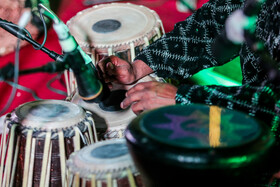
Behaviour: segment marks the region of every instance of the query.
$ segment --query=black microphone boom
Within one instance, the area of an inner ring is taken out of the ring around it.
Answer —
[[[69,65],[65,62],[50,62],[45,65],[35,68],[26,69],[22,70],[19,71],[19,75],[24,75],[34,73],[44,72],[49,73],[63,72],[65,70],[69,68]],[[11,63],[9,63],[1,69],[0,70],[0,81],[5,81],[13,78],[14,76],[14,65]]]
[[[22,31],[24,30],[20,28],[15,24],[11,22],[9,22],[0,18],[0,27],[7,31],[18,38],[22,40],[24,40],[28,42],[33,46],[39,48],[42,46],[30,37],[25,34],[27,33]],[[55,52],[50,50],[45,47],[42,47],[41,50],[47,54],[50,57],[56,61],[61,62],[63,61],[63,56],[60,55]]]

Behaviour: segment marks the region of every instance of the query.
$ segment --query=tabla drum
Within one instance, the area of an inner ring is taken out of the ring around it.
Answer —
[[[84,51],[91,56],[94,65],[105,56],[115,55],[129,62],[133,61],[135,57],[144,47],[149,45],[162,36],[164,33],[162,22],[156,12],[144,6],[127,3],[110,3],[104,4],[96,5],[79,12],[66,23],[70,32]],[[75,80],[71,71],[67,71],[65,74],[66,83],[69,96],[76,88]]]
[[[130,62],[134,59],[135,55],[145,47],[160,37],[164,32],[161,20],[156,12],[144,6],[141,6],[129,3],[111,3],[107,4],[102,4],[91,7],[79,12],[66,23],[71,33],[85,52],[93,56],[93,61],[98,62],[101,56],[115,55]]]
[[[264,170],[272,168],[273,156],[272,152],[275,145],[275,140],[269,129],[266,125],[243,113],[214,106],[210,106],[195,104],[191,105],[173,105],[160,108],[145,112],[138,116],[130,123],[125,132],[125,136],[129,150],[136,166],[141,174],[144,183],[146,187],[159,186],[163,187],[168,186],[181,186],[179,184],[201,186],[254,186],[255,182],[261,178],[260,174]]]
[[[72,153],[66,163],[68,173],[69,173],[67,180],[68,186],[78,187],[81,186],[96,186],[101,187],[105,186],[124,187],[137,187],[143,186],[141,176],[135,167],[130,155],[124,138],[119,138],[121,139],[116,139],[103,141],[87,146],[78,151]]]
[[[92,57],[93,63],[96,64],[103,56],[115,55],[129,62],[132,62],[134,58],[143,48],[162,36],[164,32],[161,20],[155,12],[146,7],[132,4],[130,3],[109,3],[107,4],[102,4],[90,7],[78,13],[67,22],[69,30],[83,50]],[[132,86],[126,86],[114,84],[112,89],[112,93],[105,102],[99,103],[89,103],[82,100],[77,93],[75,79],[71,71],[65,73],[68,96],[73,97],[71,101],[85,108],[93,113],[100,139],[110,139],[123,137],[124,130],[128,124],[136,115],[129,109],[127,110],[121,110],[119,105],[124,97],[124,92]],[[153,75],[145,77],[137,82],[150,81],[162,81],[160,78]]]
[[[94,124],[91,113],[85,110],[76,104],[60,100],[39,100],[22,104],[12,112],[8,114],[5,120],[5,125],[9,130],[7,141],[2,138],[1,145],[1,167],[0,173],[2,177],[0,185],[5,186],[65,186],[66,176],[66,161],[71,153],[85,146],[96,142]]]
[[[157,14],[152,10],[146,7],[132,4],[130,3],[111,3],[107,4],[102,4],[90,7],[78,13],[67,22],[69,30],[83,50],[92,57],[93,63],[96,64],[103,56],[115,55],[129,62],[132,62],[135,56],[146,46],[158,39],[164,32],[161,20]],[[115,84],[111,90],[112,92],[108,98],[100,103],[91,103],[83,101],[76,92],[77,89],[74,77],[70,70],[65,73],[65,77],[67,86],[67,91],[71,102],[75,103],[92,112],[93,113],[97,129],[100,139],[110,139],[123,137],[123,133],[129,122],[136,116],[130,109],[124,110],[120,109],[120,103],[124,97],[125,91],[134,85],[126,86]],[[162,79],[154,75],[148,75],[137,82],[152,81],[163,81]]]
[[[136,116],[130,108],[126,109],[115,109],[115,107],[120,105],[120,99],[125,97],[121,90],[119,94],[121,94],[121,96],[114,97],[116,96],[113,96],[119,93],[115,91],[111,98],[112,100],[118,102],[113,105],[108,105],[109,110],[101,108],[100,105],[102,103],[91,103],[84,101],[76,94],[71,98],[71,102],[81,106],[87,110],[91,112],[94,119],[96,129],[96,133],[99,141],[111,139],[123,138],[124,136],[124,132],[127,126]],[[112,110],[109,107],[114,106]]]
[[[117,90],[112,90],[108,97],[101,101],[97,103],[93,102],[88,102],[81,99],[77,93],[73,92],[73,96],[68,97],[67,99],[72,102],[78,105],[91,112],[94,119],[98,140],[100,141],[109,139],[122,138],[124,137],[124,132],[129,123],[137,116],[130,108],[124,109],[120,109],[120,104],[125,97],[126,90],[121,89]],[[139,80],[139,82],[156,80],[149,76]]]

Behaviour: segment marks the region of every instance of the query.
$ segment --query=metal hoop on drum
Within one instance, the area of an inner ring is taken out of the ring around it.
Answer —
[[[132,4],[130,3],[111,3],[93,6],[78,13],[72,18],[67,23],[69,30],[83,50],[89,55],[91,56],[94,66],[103,56],[115,55],[131,63],[135,57],[144,47],[149,45],[162,36],[164,33],[162,22],[156,12],[146,7]],[[129,109],[125,110],[121,110],[119,105],[112,110],[111,111],[111,106],[104,108],[104,102],[100,104],[84,102],[75,92],[76,88],[75,78],[71,72],[66,72],[66,77],[68,88],[69,100],[79,105],[93,113],[97,129],[97,132],[103,131],[104,126],[109,128],[104,132],[100,133],[100,139],[104,139],[121,138],[125,129],[128,124],[136,115]],[[115,98],[124,98],[124,94],[121,90],[126,90],[130,87],[124,87],[121,85],[114,85],[112,91],[114,92],[108,100],[115,100]],[[151,75],[143,78],[138,82],[149,81],[159,81],[161,78]],[[116,95],[112,96],[114,94],[120,94]]]
[[[0,179],[1,185],[6,186],[12,185],[31,186],[47,186],[51,185],[58,186],[64,186],[66,177],[66,161],[71,153],[85,146],[93,143],[97,141],[94,123],[90,112],[85,110],[76,104],[60,100],[39,100],[22,104],[12,112],[8,114],[5,120],[5,129],[9,128],[9,132],[7,141],[2,138],[4,141],[1,150],[1,162],[0,173],[2,177]]]
[[[126,143],[125,139],[121,138],[119,139],[107,140],[96,143],[85,147],[78,151],[72,153],[66,163],[67,167],[67,170],[69,174],[67,178],[67,185],[76,187],[83,186],[99,186],[132,187],[139,187],[143,186],[142,180],[140,174],[135,167],[132,159],[129,153]]]

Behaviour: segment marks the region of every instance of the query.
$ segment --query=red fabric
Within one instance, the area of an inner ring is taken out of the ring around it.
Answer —
[[[136,0],[134,1],[126,1],[128,2],[140,5],[141,4],[150,8],[156,11],[159,15],[163,23],[164,28],[167,33],[172,30],[175,23],[181,21],[187,18],[191,13],[183,13],[178,11],[176,5],[176,0]],[[38,96],[43,99],[64,99],[65,96],[56,93],[48,89],[46,85],[49,80],[57,74],[37,73],[33,74],[25,75],[21,75],[19,78],[19,84],[35,91]],[[38,67],[43,65],[54,60],[49,57],[44,52],[35,50],[30,44],[20,49],[20,70]],[[87,8],[93,5],[87,6],[83,6],[83,0],[62,0],[60,7],[57,14],[61,20],[65,22],[74,16],[80,11]],[[30,93],[18,89],[12,103],[6,113],[11,111],[21,104],[26,102],[35,100]],[[61,48],[58,42],[57,36],[55,32],[52,27],[48,32],[47,40],[45,46],[45,47],[60,54],[61,54]],[[9,98],[11,93],[12,87],[7,84],[3,82],[0,82],[0,109],[2,110]],[[10,62],[14,62],[15,57],[15,53],[11,53],[0,58],[0,68],[6,65]],[[57,80],[52,85],[54,88],[66,91],[66,87]],[[205,0],[198,0],[197,5],[199,8],[207,1]],[[36,41],[40,43],[43,41],[43,36]],[[8,32],[6,31],[1,29],[1,32]]]

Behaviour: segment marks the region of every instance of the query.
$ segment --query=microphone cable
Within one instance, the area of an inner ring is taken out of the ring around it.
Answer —
[[[61,77],[63,73],[58,73],[57,75],[52,78],[52,79],[47,82],[47,88],[52,91],[58,94],[65,96],[67,96],[67,92],[57,89],[51,86],[51,85],[54,81],[58,80],[63,84],[61,80]]]
[[[21,41],[18,37],[16,44],[15,55],[15,66],[14,70],[13,83],[14,85],[18,85],[19,71],[19,59],[20,45]],[[23,13],[19,20],[19,26],[16,27],[19,28],[20,32],[19,30],[20,33],[25,32],[29,33],[25,28],[25,27],[29,22],[31,18],[31,11],[27,11]],[[0,116],[2,116],[8,110],[12,103],[16,94],[17,88],[18,87],[12,86],[12,90],[7,102],[0,112]]]
[[[16,94],[17,88],[17,87],[13,85],[18,85],[19,71],[19,59],[20,43],[21,41],[18,37],[15,51],[15,64],[13,80],[12,89],[11,93],[8,99],[8,100],[5,105],[0,112],[0,116],[4,115],[7,110],[8,110],[11,105],[12,101],[13,101]]]
[[[44,33],[44,38],[42,44],[41,43],[40,47],[37,47],[33,46],[33,48],[37,50],[41,50],[44,46],[47,38],[47,27],[46,22],[43,15],[40,10],[40,6],[38,4],[37,9],[34,9],[33,12],[38,12],[40,16],[40,20],[42,21]]]

